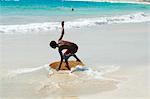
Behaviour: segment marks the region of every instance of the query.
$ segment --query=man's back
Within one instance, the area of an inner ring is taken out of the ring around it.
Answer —
[[[59,40],[58,43],[59,46],[65,45],[69,46],[73,44],[75,44],[69,41],[61,40]]]
[[[76,51],[78,48],[78,46],[74,43],[68,41],[60,40],[58,42],[59,50],[61,51],[65,49],[66,49],[70,52],[76,52]]]

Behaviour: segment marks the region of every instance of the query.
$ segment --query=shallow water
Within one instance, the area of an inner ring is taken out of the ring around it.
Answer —
[[[110,16],[128,14],[139,13],[137,12],[149,13],[150,9],[150,6],[145,4],[137,4],[123,3],[119,3],[99,2],[89,2],[73,1],[47,0],[25,0],[21,0],[17,2],[13,1],[1,1],[1,22],[0,24],[25,24],[30,23],[49,22],[53,22],[65,20],[69,21],[67,20],[73,21],[70,19],[75,19],[86,17],[86,18],[90,17],[94,17]],[[72,8],[74,8],[74,11],[71,11]]]
[[[101,67],[100,72],[98,69],[94,70],[93,70],[89,67],[88,66],[88,70],[83,71],[79,71],[79,70],[72,73],[62,72],[63,71],[56,72],[55,70],[51,69],[46,69],[48,65],[42,65],[43,68],[39,67],[35,68],[22,68],[15,70],[9,70],[9,72],[8,74],[1,78],[1,89],[3,89],[4,94],[1,95],[1,96],[6,98],[9,94],[9,98],[11,95],[11,98],[16,98],[23,96],[23,99],[24,98],[28,97],[39,98],[54,97],[63,95],[64,96],[79,96],[88,94],[92,94],[110,91],[117,89],[117,86],[120,82],[120,80],[108,78],[103,76],[104,75],[108,73],[114,72],[120,68],[116,69],[115,66],[98,66]],[[48,74],[48,70],[49,72],[51,74]],[[22,95],[26,94],[26,96],[24,96]],[[7,91],[7,95],[5,94]],[[36,76],[36,80],[35,78]]]
[[[0,48],[2,52],[1,56],[2,60],[0,67],[1,72],[0,77],[1,96],[5,98],[16,98],[21,97],[25,99],[29,97],[36,98],[36,99],[49,97],[53,99],[52,97],[58,96],[80,96],[88,94],[105,93],[114,91],[119,90],[118,85],[124,83],[124,78],[128,79],[127,75],[131,72],[135,75],[141,73],[145,75],[148,74],[148,66],[149,64],[148,57],[149,50],[148,52],[149,45],[148,26],[149,22],[145,23],[136,23],[103,25],[94,27],[78,28],[70,29],[66,29],[64,39],[73,41],[79,45],[79,50],[77,55],[85,64],[91,68],[95,72],[90,72],[86,73],[78,72],[74,73],[75,75],[64,74],[60,74],[56,72],[51,76],[48,75],[48,71],[44,64],[48,64],[52,62],[60,59],[59,55],[57,51],[49,47],[49,42],[52,40],[57,40],[60,35],[61,30],[60,29],[46,33],[41,34],[41,33],[18,34],[16,33],[11,35],[9,34],[0,34],[0,38],[2,42],[1,48]],[[146,90],[148,89],[143,86],[147,83],[147,75],[142,78],[142,82],[139,82],[139,86],[135,88],[129,84],[130,93],[133,98],[133,93],[136,90],[139,96],[147,95]],[[110,73],[115,72],[119,72],[123,73],[114,76]],[[137,69],[146,69],[142,72],[137,72]],[[125,90],[121,95],[128,94]],[[107,73],[110,77],[108,78],[104,76]],[[133,83],[135,79],[129,77]],[[104,75],[100,73],[105,72]],[[125,70],[128,73],[124,73]],[[141,87],[143,91],[140,91]],[[139,77],[138,81],[141,79]]]

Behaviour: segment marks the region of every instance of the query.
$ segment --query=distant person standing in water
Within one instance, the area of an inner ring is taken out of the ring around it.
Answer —
[[[74,8],[72,8],[72,11],[74,11]]]
[[[51,47],[55,49],[57,47],[58,47],[58,51],[60,55],[61,59],[61,61],[58,68],[57,69],[57,70],[61,70],[60,69],[64,58],[66,65],[66,66],[70,71],[69,63],[68,65],[68,60],[72,55],[75,59],[76,58],[77,61],[80,62],[82,61],[74,54],[77,52],[78,48],[78,46],[74,43],[67,41],[62,40],[64,33],[64,22],[63,20],[61,24],[62,26],[62,32],[60,38],[58,39],[58,43],[54,42],[56,41],[51,41],[50,44]],[[64,54],[62,51],[64,50],[66,50]]]

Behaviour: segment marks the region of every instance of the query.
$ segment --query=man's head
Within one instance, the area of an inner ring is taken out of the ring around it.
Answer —
[[[56,49],[54,48],[58,47],[58,45],[55,41],[51,41],[49,45],[53,48]]]

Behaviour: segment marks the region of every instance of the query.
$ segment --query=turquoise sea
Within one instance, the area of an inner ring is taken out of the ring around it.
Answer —
[[[106,14],[119,13],[131,12],[146,11],[150,11],[150,5],[138,4],[122,3],[118,3],[100,2],[89,2],[83,1],[85,2],[79,1],[71,1],[53,0],[31,0],[7,1],[1,0],[1,15],[4,16],[16,16],[14,15],[23,16],[57,16],[55,15],[62,16],[66,16],[71,15],[69,16],[80,15],[89,15],[94,14],[99,15]],[[70,11],[73,7],[75,12]]]
[[[93,24],[105,24],[118,23],[144,21],[149,21],[150,19],[149,15],[150,9],[150,5],[148,4],[125,3],[98,2],[78,1],[74,1],[54,0],[1,0],[0,3],[1,3],[1,7],[0,12],[1,12],[0,31],[1,33],[14,32],[18,32],[18,25],[23,25],[21,26],[23,27],[19,26],[20,31],[28,29],[29,30],[34,30],[38,28],[42,29],[46,28],[47,30],[57,28],[58,23],[57,22],[64,20],[71,23],[74,22],[74,24],[70,24],[73,26],[69,26],[67,27],[80,26],[84,26],[89,25],[89,22]],[[80,21],[80,25],[78,24]],[[34,27],[32,26],[34,23]],[[48,26],[51,24],[49,28]],[[71,10],[74,9],[74,11]]]

